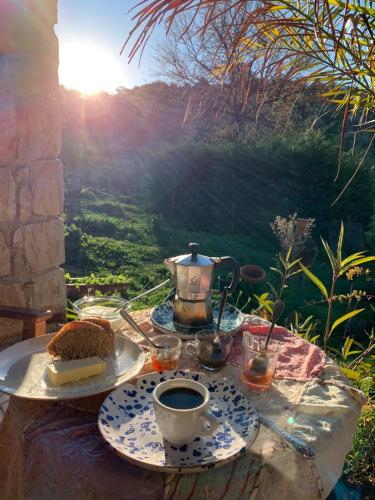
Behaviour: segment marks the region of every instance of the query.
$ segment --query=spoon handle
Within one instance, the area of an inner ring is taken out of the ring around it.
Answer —
[[[142,336],[152,345],[156,348],[158,347],[152,341],[142,330],[139,326],[126,310],[126,305],[125,308],[124,308],[120,310],[120,314],[123,318],[124,320],[128,322],[130,326],[132,326],[134,330]]]
[[[259,412],[258,411],[258,415],[261,423],[267,427],[280,437],[285,442],[293,448],[298,454],[307,459],[315,459],[315,450],[309,445],[304,441],[300,439],[286,431],[280,428],[280,427],[267,417]]]
[[[128,303],[129,304],[149,294],[150,293],[155,291],[164,286],[170,282],[170,279],[168,279],[163,282],[152,288],[129,300]]]
[[[229,288],[228,287],[224,287],[224,288],[222,291],[220,303],[219,307],[219,311],[217,323],[216,334],[217,335],[219,334],[220,326],[222,318],[223,313],[225,306],[229,290]]]

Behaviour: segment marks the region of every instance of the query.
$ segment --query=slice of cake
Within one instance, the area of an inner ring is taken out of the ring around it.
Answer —
[[[91,317],[86,319],[82,321],[92,323],[102,327],[107,334],[112,338],[114,338],[114,332],[111,327],[109,321],[105,319],[97,317]]]
[[[114,345],[114,335],[109,326],[103,323],[104,320],[93,318],[93,323],[89,319],[82,321],[75,321],[65,324],[47,345],[48,353],[65,361],[86,358],[94,356],[104,357],[108,355],[113,351]]]

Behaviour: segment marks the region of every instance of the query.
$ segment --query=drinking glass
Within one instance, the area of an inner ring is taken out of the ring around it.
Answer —
[[[154,369],[159,372],[171,370],[176,370],[179,357],[181,353],[181,347],[182,343],[180,339],[174,336],[170,335],[157,335],[159,336],[152,337],[152,341],[159,347],[155,348],[152,344],[150,348],[151,356]]]
[[[195,336],[195,340],[187,343],[185,346],[185,352],[191,355],[195,355],[202,367],[208,370],[219,370],[225,365],[230,353],[233,341],[232,336],[228,333],[219,332],[219,342],[216,342],[216,331],[206,329],[198,332]]]
[[[242,379],[243,383],[252,388],[262,391],[267,389],[271,386],[280,351],[281,342],[271,339],[265,352],[265,343],[266,337],[254,335],[244,330],[243,335],[243,364]]]
[[[73,308],[81,321],[93,317],[97,317],[108,320],[112,329],[115,331],[119,329],[123,323],[123,319],[120,314],[119,309],[121,307],[125,307],[128,303],[128,301],[124,299],[116,297],[97,297],[89,296],[78,300],[73,304]],[[128,312],[131,307],[130,303],[127,308]]]

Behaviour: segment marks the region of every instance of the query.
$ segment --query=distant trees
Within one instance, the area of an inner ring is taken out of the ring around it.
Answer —
[[[246,137],[258,124],[260,129],[276,130],[281,134],[285,131],[292,116],[294,106],[300,97],[308,93],[311,107],[312,92],[308,92],[305,82],[290,81],[278,73],[276,67],[270,65],[266,68],[254,58],[252,62],[242,56],[242,48],[235,43],[239,33],[237,14],[233,9],[229,9],[224,14],[217,17],[203,30],[206,18],[201,13],[194,17],[186,13],[179,15],[170,30],[166,43],[158,45],[155,54],[161,76],[188,89],[189,97],[186,118],[194,120],[201,128],[205,124],[210,128],[213,122],[218,123],[222,131],[226,129],[226,135],[237,137]],[[243,16],[239,21],[244,22]]]
[[[69,154],[69,160],[71,164],[86,164],[102,162],[113,160],[121,161],[125,152],[130,152],[151,144],[155,141],[170,140],[181,132],[183,119],[186,107],[182,91],[174,85],[169,85],[163,82],[156,82],[132,89],[121,89],[113,95],[104,93],[90,97],[82,96],[79,92],[65,89],[61,86],[60,95],[64,132],[64,151]]]
[[[296,82],[317,84],[323,108],[333,104],[341,118],[340,147],[337,170],[334,180],[338,179],[341,169],[341,154],[345,146],[344,136],[351,136],[353,148],[357,143],[357,132],[367,132],[369,137],[364,152],[363,160],[359,160],[337,199],[341,196],[363,164],[364,159],[372,147],[375,137],[375,10],[373,0],[263,0],[144,0],[136,5],[135,23],[125,44],[132,40],[133,44],[129,54],[131,59],[147,42],[156,24],[164,22],[169,32],[182,14],[190,13],[190,21],[182,34],[184,38],[197,37],[210,41],[212,32],[219,23],[221,27],[220,37],[226,45],[229,61],[218,69],[224,79],[231,74],[235,75],[239,68],[244,68],[251,75],[255,66],[260,72],[261,78],[273,84],[276,77]],[[194,23],[200,17],[202,21],[197,31]]]
[[[216,26],[220,25],[220,35],[226,46],[229,62],[222,69],[223,74],[235,71],[237,66],[247,65],[249,72],[257,65],[263,74],[271,76],[276,74],[293,79],[298,78],[306,81],[323,83],[330,88],[324,97],[345,109],[345,114],[357,115],[359,128],[372,129],[375,104],[375,11],[371,0],[354,0],[350,2],[343,0],[196,0],[144,0],[137,5],[138,11],[135,16],[135,25],[128,38],[134,41],[130,54],[131,58],[146,43],[155,25],[164,22],[170,30],[182,14],[190,13],[190,20],[184,31],[184,37],[205,37],[209,41]],[[196,19],[200,19],[200,29],[196,30]]]

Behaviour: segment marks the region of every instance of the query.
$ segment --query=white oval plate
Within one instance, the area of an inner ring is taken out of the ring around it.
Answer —
[[[107,365],[106,371],[99,375],[76,382],[67,384],[57,387],[52,386],[48,379],[46,369],[52,358],[47,352],[47,344],[55,334],[48,334],[18,343],[0,352],[0,391],[22,398],[41,400],[51,400],[74,399],[94,395],[112,389],[137,376],[144,364],[145,358],[143,350],[136,344],[125,337],[116,335],[114,353],[104,359]]]
[[[221,376],[208,376],[204,374],[184,371],[152,373],[138,377],[135,385],[125,384],[113,391],[104,401],[99,411],[98,424],[103,437],[119,455],[128,461],[146,469],[169,473],[192,473],[204,471],[221,466],[245,454],[257,436],[259,425],[257,413],[250,400],[240,390],[233,381],[226,379]],[[213,435],[197,438],[191,443],[180,446],[169,443],[163,439],[155,419],[152,400],[152,392],[159,383],[172,378],[188,378],[198,381],[207,387],[210,393],[210,413],[215,416],[219,424],[218,428]]]

